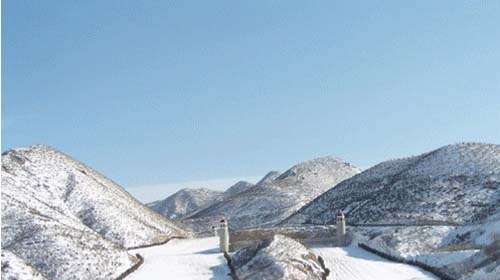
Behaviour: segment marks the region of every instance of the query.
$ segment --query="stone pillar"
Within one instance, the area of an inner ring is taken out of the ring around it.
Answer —
[[[336,218],[336,237],[339,245],[342,246],[346,246],[346,222],[344,213],[341,211],[339,211]]]
[[[228,253],[229,251],[229,237],[228,224],[226,219],[222,219],[220,222],[220,225],[217,232],[218,232],[218,234],[220,242],[220,251],[224,253],[224,252]]]

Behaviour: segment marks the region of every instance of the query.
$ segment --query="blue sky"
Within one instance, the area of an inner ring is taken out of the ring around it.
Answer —
[[[3,0],[2,15],[2,150],[39,143],[51,145],[94,167],[138,195],[152,185],[158,192],[157,197],[174,191],[178,182],[218,182],[260,176],[273,169],[282,170],[297,162],[323,155],[337,155],[359,166],[366,167],[387,159],[421,153],[447,144],[465,141],[500,143],[500,1],[492,1],[204,1],[39,1]],[[153,194],[140,199],[151,200],[155,198]]]

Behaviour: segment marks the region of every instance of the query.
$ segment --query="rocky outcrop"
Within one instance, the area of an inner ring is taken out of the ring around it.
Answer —
[[[310,280],[317,279],[326,279],[328,272],[320,258],[304,246],[290,238],[280,235],[275,235],[272,239],[264,241],[249,247],[239,250],[231,256],[231,264],[236,279],[241,280],[256,280],[265,279],[269,280],[286,279],[297,279],[295,280],[306,279]]]

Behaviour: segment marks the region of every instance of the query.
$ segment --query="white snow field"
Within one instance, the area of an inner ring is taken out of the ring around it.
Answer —
[[[355,246],[347,247],[312,247],[312,251],[323,258],[326,266],[330,271],[329,279],[342,280],[419,280],[438,279],[433,275],[418,268],[410,265],[402,264],[389,261]]]
[[[223,255],[218,251],[218,237],[197,239],[174,239],[164,245],[128,251],[132,254],[140,253],[144,258],[144,264],[136,271],[126,278],[138,280],[173,279],[204,280],[210,279],[217,280],[230,280],[229,269]],[[438,279],[431,274],[413,266],[389,261],[375,255],[355,246],[347,247],[315,247],[311,248],[313,252],[321,256],[325,261],[326,267],[331,270],[329,279],[342,280],[428,280]]]
[[[140,253],[144,258],[144,262],[139,269],[131,274],[127,279],[153,280],[158,279],[194,280],[203,279],[230,280],[230,272],[223,254],[219,252],[218,241],[218,237],[209,237],[211,238],[193,239],[174,239],[163,245],[141,249],[131,250],[131,254]]]

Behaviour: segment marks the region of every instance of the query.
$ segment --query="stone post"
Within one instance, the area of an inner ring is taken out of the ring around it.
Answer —
[[[227,253],[229,252],[229,237],[228,224],[226,219],[222,219],[220,222],[220,225],[218,229],[218,234],[220,242],[220,251],[224,253],[224,252]]]
[[[345,216],[343,212],[341,211],[339,211],[336,217],[336,237],[339,245],[342,246],[346,246],[346,225]]]

